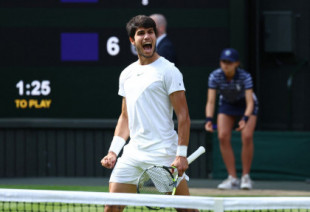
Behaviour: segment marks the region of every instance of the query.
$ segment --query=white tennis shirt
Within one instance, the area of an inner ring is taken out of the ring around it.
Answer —
[[[147,65],[140,65],[138,61],[134,62],[122,71],[119,81],[119,95],[126,98],[127,109],[130,133],[130,142],[125,148],[125,153],[137,157],[139,154],[141,160],[153,161],[157,159],[154,156],[158,157],[163,156],[175,156],[178,142],[178,135],[174,129],[173,116],[173,109],[169,97],[171,93],[185,89],[181,72],[171,62],[162,57]]]

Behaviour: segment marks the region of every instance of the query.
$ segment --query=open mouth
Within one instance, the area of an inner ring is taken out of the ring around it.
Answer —
[[[151,51],[152,49],[152,44],[150,43],[145,43],[147,44],[143,44],[143,49],[146,51]]]

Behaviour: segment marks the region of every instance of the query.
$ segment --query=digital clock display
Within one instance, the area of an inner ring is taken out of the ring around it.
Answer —
[[[21,97],[25,95],[26,96],[38,96],[36,97],[43,96],[48,96],[51,92],[50,81],[48,80],[38,81],[40,80],[34,80],[29,83],[25,84],[23,80],[20,80],[16,85],[17,90],[18,88],[18,93]],[[25,109],[29,108],[38,109],[49,109],[51,106],[52,101],[53,100],[44,98],[45,99],[39,98],[41,99],[31,99],[33,98],[26,99],[23,98],[19,99],[15,99],[16,108],[19,109]]]
[[[16,85],[19,95],[22,96],[25,94],[28,96],[30,95],[33,96],[38,96],[42,95],[45,96],[49,95],[51,91],[50,82],[49,80],[45,80],[41,81],[35,80],[29,83],[25,84],[23,80],[20,80]]]

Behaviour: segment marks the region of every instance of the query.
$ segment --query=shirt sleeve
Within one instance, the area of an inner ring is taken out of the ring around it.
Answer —
[[[119,86],[118,95],[125,97],[125,95],[126,97],[124,88],[125,76],[124,71],[123,71],[120,76],[119,79]]]
[[[164,77],[164,84],[166,88],[168,95],[169,95],[174,92],[184,90],[185,92],[185,85],[184,87],[183,77],[180,71],[175,67],[173,67],[173,68],[166,71]]]
[[[245,89],[252,89],[253,87],[253,83],[251,75],[248,73],[247,73],[245,78],[244,81],[244,85]]]
[[[208,88],[217,89],[217,84],[218,84],[216,79],[215,74],[213,71],[212,73],[210,73],[208,81]]]

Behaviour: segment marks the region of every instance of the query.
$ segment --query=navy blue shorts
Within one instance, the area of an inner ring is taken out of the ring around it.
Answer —
[[[219,103],[219,109],[218,113],[221,113],[234,116],[243,116],[246,108],[246,103],[245,99],[244,99],[234,103],[229,103],[223,100],[220,100]],[[258,102],[256,101],[254,101],[254,109],[252,114],[255,115],[259,114],[258,113]]]

